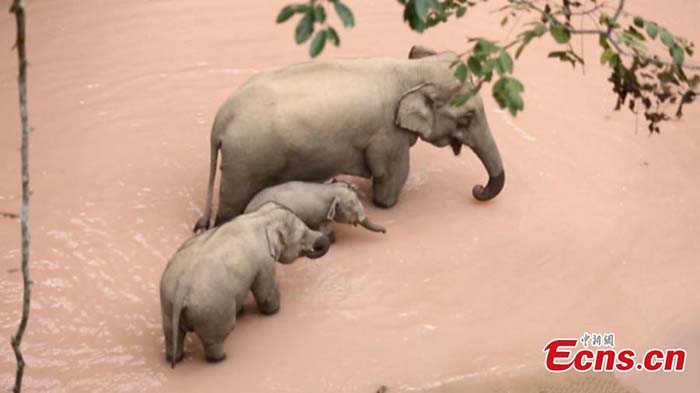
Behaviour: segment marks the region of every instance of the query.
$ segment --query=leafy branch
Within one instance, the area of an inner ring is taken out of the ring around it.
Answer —
[[[333,6],[342,23],[345,28],[351,28],[355,25],[353,13],[346,5],[339,0],[311,0],[305,4],[294,4],[285,6],[278,15],[276,21],[278,24],[283,23],[290,19],[297,14],[302,16],[297,25],[295,31],[295,40],[297,44],[302,44],[308,41],[316,30],[316,33],[311,43],[309,53],[311,57],[317,57],[323,50],[327,41],[329,41],[336,46],[340,46],[340,39],[336,29],[327,24],[327,17],[326,6]]]
[[[501,27],[510,24],[520,31],[512,41],[502,43],[485,38],[468,39],[469,48],[460,54],[460,61],[452,64],[455,75],[462,83],[471,82],[475,88],[471,95],[477,92],[486,84],[492,82],[491,93],[500,107],[515,115],[524,109],[523,84],[513,76],[514,64],[533,40],[548,36],[560,47],[550,52],[547,57],[576,66],[584,66],[583,43],[582,36],[597,35],[601,54],[600,60],[610,71],[608,80],[616,97],[616,111],[625,106],[635,113],[643,112],[650,132],[660,132],[659,124],[671,118],[667,113],[669,105],[676,106],[675,117],[681,117],[683,105],[694,101],[698,93],[700,75],[687,73],[700,70],[700,65],[687,63],[687,58],[694,56],[694,44],[686,39],[673,34],[665,27],[651,20],[625,12],[627,0],[508,0],[505,4],[493,12],[502,14]],[[464,17],[470,9],[489,0],[397,0],[403,8],[403,18],[412,30],[421,32],[445,22]],[[307,36],[297,34],[297,43],[304,43],[313,31],[314,22],[324,23],[325,18],[313,18],[310,9],[339,1],[310,0],[307,4],[286,6],[277,21],[289,19],[291,8],[305,15],[297,27],[297,32],[310,30]],[[316,57],[323,49],[323,45],[314,45],[316,38],[309,51]],[[469,96],[455,96],[452,105],[462,105]],[[581,47],[574,48],[572,41],[575,36],[581,36]],[[575,19],[580,22],[580,29],[572,26]],[[594,26],[584,29],[585,24]]]

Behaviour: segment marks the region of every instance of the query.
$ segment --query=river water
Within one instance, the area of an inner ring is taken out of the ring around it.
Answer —
[[[665,124],[662,135],[650,136],[632,114],[611,112],[614,102],[593,41],[585,40],[588,64],[584,72],[543,59],[551,45],[535,43],[517,64],[516,75],[526,83],[526,112],[513,119],[485,97],[489,119],[509,175],[502,195],[485,205],[470,198],[471,187],[487,178],[482,166],[471,152],[458,156],[419,142],[412,152],[412,171],[398,206],[386,211],[367,206],[371,217],[389,229],[385,237],[349,227],[338,229],[339,242],[320,261],[303,259],[279,269],[283,299],[280,313],[271,317],[260,316],[251,303],[227,342],[228,360],[216,365],[205,364],[198,340],[188,339],[186,360],[173,371],[164,362],[158,291],[159,277],[169,257],[187,237],[203,206],[208,162],[208,140],[211,122],[220,104],[235,88],[257,72],[307,59],[307,48],[293,45],[293,25],[273,24],[283,1],[179,0],[28,1],[32,189],[32,265],[34,285],[32,313],[24,345],[28,365],[25,391],[78,392],[373,392],[383,384],[391,391],[494,392],[591,391],[689,392],[700,385],[700,369],[695,360],[700,348],[700,143],[698,107],[688,107],[683,121]],[[327,49],[322,58],[357,56],[405,56],[416,42],[439,49],[462,48],[465,34],[503,36],[489,5],[471,11],[465,19],[418,36],[403,25],[396,1],[349,0],[358,21],[352,32],[341,31],[342,47]],[[690,358],[683,374],[546,375],[542,370],[544,344],[556,337],[578,337],[584,332],[615,332],[619,348],[687,348]],[[17,212],[19,204],[19,142],[12,15],[0,12],[0,17],[0,178],[0,211]],[[10,389],[15,362],[8,342],[19,317],[21,290],[18,221],[0,217],[0,338],[0,389]],[[630,6],[698,42],[700,5],[696,0],[663,2],[640,0]],[[0,9],[7,10],[11,1],[0,0]]]

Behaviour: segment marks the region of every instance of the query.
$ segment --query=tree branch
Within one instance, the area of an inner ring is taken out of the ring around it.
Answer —
[[[626,0],[620,0],[618,4],[618,6],[615,13],[611,19],[609,24],[613,27],[621,15],[625,5]]]
[[[27,326],[30,309],[31,283],[29,267],[30,247],[29,216],[30,195],[28,162],[29,158],[28,146],[29,142],[29,127],[28,123],[26,73],[27,63],[25,45],[25,0],[14,0],[9,11],[15,14],[17,34],[15,47],[17,48],[19,73],[18,78],[19,101],[21,124],[21,168],[22,202],[20,215],[22,259],[21,264],[23,279],[23,299],[21,320],[16,332],[11,341],[17,364],[14,388],[13,393],[20,393],[25,364],[21,349],[21,342]]]
[[[622,55],[626,57],[633,57],[634,55],[623,48],[619,45],[618,38],[613,35],[613,28],[623,13],[626,2],[626,0],[620,0],[617,6],[615,13],[611,18],[607,30],[602,30],[600,25],[595,29],[574,29],[567,26],[567,28],[572,35],[604,35],[613,47]],[[549,19],[550,22],[555,24],[564,25],[560,20],[550,13],[549,13],[529,0],[510,0],[511,3],[517,4],[538,12],[543,16]],[[688,70],[700,70],[700,65],[685,62],[681,67]],[[669,66],[674,64],[671,62],[658,59],[654,61],[659,64]],[[591,11],[597,10],[599,8],[593,8]],[[589,13],[584,15],[592,15]]]

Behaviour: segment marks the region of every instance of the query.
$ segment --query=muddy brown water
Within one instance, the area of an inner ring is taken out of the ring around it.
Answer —
[[[27,359],[26,391],[77,392],[199,391],[292,392],[372,392],[384,384],[392,391],[563,391],[691,392],[700,385],[700,241],[700,110],[689,106],[684,121],[665,124],[662,135],[650,136],[632,114],[612,112],[613,100],[592,39],[584,41],[588,64],[585,75],[565,65],[541,61],[551,46],[535,43],[517,65],[517,74],[526,84],[527,111],[513,120],[485,98],[490,123],[505,161],[507,179],[505,191],[490,203],[478,203],[470,197],[471,185],[485,181],[486,173],[471,151],[458,157],[420,142],[412,151],[412,171],[399,205],[389,211],[368,207],[371,216],[389,229],[385,237],[349,227],[339,229],[339,241],[322,260],[302,260],[279,268],[283,299],[280,313],[272,317],[259,316],[250,305],[227,342],[228,360],[215,366],[204,363],[198,341],[188,340],[188,357],[173,371],[164,362],[157,287],[166,260],[187,237],[202,207],[206,184],[209,126],[221,102],[240,84],[259,71],[306,60],[307,48],[293,45],[293,25],[275,26],[274,19],[283,1],[247,2],[235,0],[177,1],[107,0],[97,3],[73,0],[28,1],[29,28],[32,201],[34,300],[24,347]],[[341,32],[342,48],[328,50],[322,57],[365,56],[406,56],[411,45],[419,43],[441,49],[461,47],[465,34],[503,36],[486,7],[471,11],[468,18],[419,36],[401,23],[399,6],[393,1],[351,1],[358,23],[353,32]],[[542,372],[543,346],[554,337],[578,337],[584,332],[615,332],[618,346],[637,349],[682,347],[689,350],[687,369],[683,374],[553,375]],[[0,158],[0,211],[19,210],[19,140],[11,14],[0,13]],[[17,221],[0,219],[0,336],[5,344],[16,327],[20,308],[19,233]],[[700,7],[697,1],[660,2],[645,0],[631,3],[631,10],[651,16],[698,42]],[[10,389],[15,365],[9,345],[0,345],[0,389]],[[0,9],[8,10],[10,0],[0,0]]]

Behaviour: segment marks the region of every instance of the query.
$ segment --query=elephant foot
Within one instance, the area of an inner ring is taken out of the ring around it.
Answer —
[[[227,358],[225,357],[227,357],[225,353],[221,354],[218,354],[213,356],[211,355],[205,355],[205,358],[207,362],[212,363],[217,363],[221,362]]]
[[[217,363],[222,361],[226,359],[226,353],[225,355],[223,340],[222,342],[206,343],[204,345],[205,358],[207,362],[212,363]]]
[[[210,218],[206,216],[201,216],[195,224],[193,231],[196,234],[206,231],[210,226]]]
[[[276,314],[279,310],[281,305],[277,304],[275,305],[274,305],[259,307],[259,312],[264,315],[272,315]]]
[[[373,198],[373,204],[378,207],[386,209],[390,208],[396,205],[398,201],[398,198],[391,198],[383,199]]]

